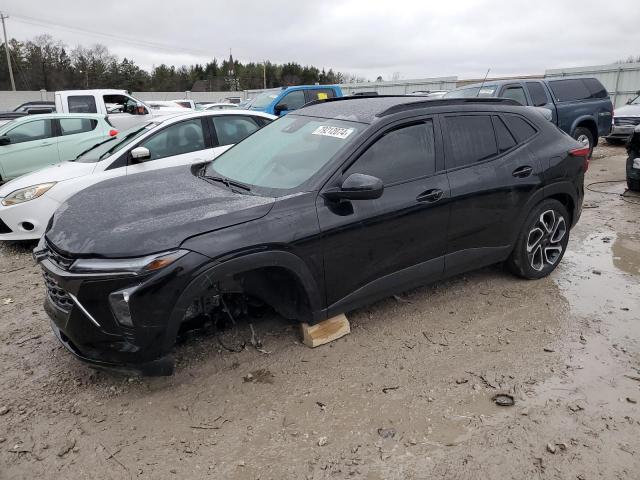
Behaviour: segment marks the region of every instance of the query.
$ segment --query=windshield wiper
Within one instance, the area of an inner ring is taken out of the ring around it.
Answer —
[[[251,187],[244,183],[233,180],[223,176],[219,176],[205,175],[204,174],[200,176],[207,180],[218,182],[224,184],[228,189],[232,191],[236,191],[236,193],[241,193],[231,187],[239,188],[247,192],[251,192]]]
[[[95,148],[108,142],[115,139],[117,137],[111,137],[107,139],[97,143],[85,150],[78,154],[74,161],[81,157],[83,155],[87,153]]]

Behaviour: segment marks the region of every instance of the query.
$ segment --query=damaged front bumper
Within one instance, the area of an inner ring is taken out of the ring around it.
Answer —
[[[109,274],[76,273],[69,270],[69,260],[47,248],[42,248],[42,241],[34,254],[42,269],[46,288],[44,308],[50,318],[53,332],[64,347],[80,360],[96,368],[152,376],[172,374],[174,365],[172,353],[178,326],[170,323],[179,315],[173,315],[176,300],[190,277],[187,272],[192,271],[192,266],[202,264],[203,256],[191,252],[164,270],[141,276],[123,273]],[[110,295],[128,288],[134,292],[129,299],[132,323],[125,324],[115,315],[109,300]]]

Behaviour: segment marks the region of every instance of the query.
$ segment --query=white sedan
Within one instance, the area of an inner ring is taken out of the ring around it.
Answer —
[[[78,156],[75,160],[63,162],[22,176],[0,186],[0,240],[28,240],[40,238],[55,210],[69,197],[83,189],[109,178],[176,166],[197,163],[211,160],[255,131],[271,122],[278,117],[260,112],[240,110],[219,110],[204,112],[194,112],[158,118],[125,131],[98,143]]]

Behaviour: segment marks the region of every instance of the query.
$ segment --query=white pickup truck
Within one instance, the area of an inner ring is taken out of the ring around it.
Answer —
[[[55,104],[57,113],[96,113],[106,115],[113,126],[122,130],[157,117],[166,115],[173,112],[160,110],[151,108],[143,102],[129,95],[125,90],[105,89],[97,89],[95,90],[77,90],[59,91],[55,93]]]

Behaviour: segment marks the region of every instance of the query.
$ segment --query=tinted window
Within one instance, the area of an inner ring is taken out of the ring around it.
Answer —
[[[522,118],[518,116],[514,115],[505,115],[504,118],[509,129],[513,134],[517,142],[521,143],[525,141],[536,133],[536,130],[526,121]]]
[[[261,127],[263,127],[271,123],[271,120],[267,118],[261,117],[252,117],[253,120]]]
[[[38,120],[19,125],[7,133],[10,139],[10,143],[13,144],[50,138],[52,136],[51,121],[49,120]]]
[[[140,146],[148,148],[150,152],[151,160],[161,159],[166,157],[188,153],[205,149],[205,143],[202,125],[200,119],[194,119],[172,125],[162,130],[141,143]]]
[[[89,132],[95,129],[99,121],[92,119],[67,118],[69,119],[59,119],[59,122],[62,136],[72,135],[80,133]]]
[[[361,173],[371,175],[380,178],[385,185],[421,177],[435,172],[435,147],[433,125],[431,121],[394,130],[386,134],[372,145],[345,173],[345,177],[352,173]]]
[[[279,105],[286,104],[287,106],[287,110],[294,110],[300,108],[305,105],[306,102],[304,92],[303,90],[297,90],[289,93],[284,96],[278,103]]]
[[[565,80],[559,80],[549,81],[549,85],[557,101],[561,102],[568,101],[573,101],[586,99],[590,97],[591,93],[585,84],[581,79],[567,79]]]
[[[522,105],[527,105],[526,95],[523,88],[519,86],[509,86],[504,89],[501,95],[501,97],[505,98],[512,99],[518,102]]]
[[[591,94],[591,98],[606,98],[608,95],[606,88],[601,84],[601,82],[594,78],[585,78],[583,80]]]
[[[544,105],[548,103],[548,98],[543,86],[538,82],[525,82],[531,98],[533,106],[540,106]]]
[[[84,96],[68,96],[68,107],[69,113],[97,113],[97,109],[95,99],[93,96],[88,95]]]
[[[318,100],[324,100],[330,98],[335,98],[335,92],[331,89],[323,88],[325,89],[321,89],[305,90],[307,98],[306,99],[307,103]]]
[[[447,168],[452,168],[471,164],[489,158],[498,153],[491,117],[483,115],[475,116],[455,116],[446,118],[446,123],[451,153],[451,158],[447,158]]]
[[[504,152],[508,150],[516,145],[516,141],[512,135],[506,127],[503,122],[499,117],[494,117],[494,126],[497,140],[498,144],[498,148],[500,153]]]
[[[224,116],[212,117],[218,140],[218,144],[221,146],[235,144],[239,142],[260,128],[260,127],[252,118],[248,117],[237,116]]]

